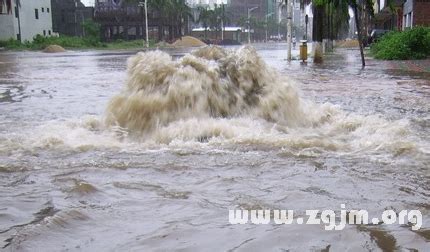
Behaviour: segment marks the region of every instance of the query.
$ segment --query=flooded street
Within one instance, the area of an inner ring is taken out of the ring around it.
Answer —
[[[13,251],[167,251],[171,250],[196,251],[428,251],[430,247],[430,73],[389,69],[387,62],[368,59],[366,68],[362,70],[358,51],[342,49],[328,56],[323,65],[288,63],[284,44],[255,45],[257,53],[243,48],[236,51],[183,57],[191,50],[170,50],[163,53],[135,57],[127,72],[127,59],[137,52],[84,51],[49,54],[37,52],[0,52],[0,248]],[[257,225],[253,224],[233,225],[229,223],[229,209],[289,209],[295,211],[295,217],[304,217],[307,209],[340,211],[343,203],[347,209],[366,209],[371,217],[379,217],[384,210],[421,210],[423,223],[420,230],[411,230],[410,224],[347,225],[343,231],[325,231],[323,225]],[[169,81],[169,85],[158,87],[158,77]],[[141,85],[153,73],[153,85]],[[214,86],[205,86],[211,80]]]

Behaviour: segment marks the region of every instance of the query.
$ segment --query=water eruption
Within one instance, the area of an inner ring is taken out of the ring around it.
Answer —
[[[304,109],[304,102],[300,97],[293,80],[281,76],[264,62],[253,47],[245,46],[235,50],[229,50],[215,46],[208,46],[199,49],[175,61],[168,53],[159,51],[140,52],[128,60],[127,81],[122,91],[110,101],[107,110],[106,123],[111,126],[116,125],[126,129],[135,134],[151,134],[156,128],[168,126],[172,122],[186,120],[192,118],[202,119],[207,118],[225,118],[248,117],[262,119],[270,122],[288,126],[308,125],[314,122]],[[318,120],[328,115],[320,115]]]

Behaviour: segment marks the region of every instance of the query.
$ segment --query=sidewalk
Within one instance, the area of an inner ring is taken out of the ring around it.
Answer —
[[[388,64],[387,64],[390,69],[397,69],[409,71],[422,72],[430,72],[430,59],[427,59],[423,60],[412,60],[392,61],[387,61]]]

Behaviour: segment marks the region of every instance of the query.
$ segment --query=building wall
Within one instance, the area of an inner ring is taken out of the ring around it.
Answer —
[[[20,17],[21,35],[22,33],[21,40],[24,41],[32,41],[34,37],[38,34],[47,36],[52,35],[52,12],[50,0],[21,0]],[[38,14],[38,18],[37,20],[35,13],[37,9]]]
[[[403,23],[402,27],[403,29],[411,27],[412,18],[413,12],[413,0],[408,0],[404,3],[403,8]]]
[[[37,34],[48,36],[52,34],[52,14],[50,0],[21,0],[20,8],[17,8],[14,0],[13,3],[12,14],[0,14],[0,39],[4,40],[12,38],[15,39],[21,39],[21,42],[28,41],[32,41]],[[35,9],[38,13],[38,18],[36,19]],[[19,34],[21,31],[21,38],[20,38]]]
[[[259,7],[251,12],[251,16],[260,20],[265,20],[265,17],[268,12],[267,11],[267,0],[231,0],[229,5],[226,9],[232,25],[238,25],[240,20],[242,19],[246,19],[248,14],[248,8]]]
[[[0,40],[7,40],[11,38],[17,39],[16,38],[16,36],[14,24],[14,13],[10,14],[1,14],[0,17]]]
[[[82,24],[85,20],[93,20],[94,11],[94,7],[85,7],[80,1],[70,0],[51,0],[52,12],[53,31],[59,33],[60,35],[77,36],[83,36],[84,32]]]
[[[420,26],[418,25],[425,26],[430,26],[430,0],[415,0],[414,3],[413,10],[414,8],[413,15],[413,23],[412,21],[413,26]]]

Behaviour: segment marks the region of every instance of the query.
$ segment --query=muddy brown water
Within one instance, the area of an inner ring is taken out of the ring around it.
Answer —
[[[0,248],[13,251],[123,251],[165,251],[170,250],[199,251],[374,251],[411,250],[428,251],[430,247],[430,76],[426,73],[390,70],[385,62],[368,59],[368,67],[361,69],[358,51],[342,49],[330,55],[323,65],[287,63],[283,44],[256,45],[258,56],[278,73],[277,85],[292,84],[300,101],[300,117],[284,116],[294,110],[286,109],[267,119],[261,109],[240,109],[228,116],[211,117],[199,110],[199,117],[184,113],[157,126],[143,137],[122,127],[105,126],[106,110],[111,99],[120,93],[127,81],[127,59],[137,52],[88,51],[47,54],[35,52],[2,52],[0,59]],[[416,232],[406,225],[347,225],[343,231],[324,231],[324,225],[231,225],[228,221],[228,209],[291,209],[304,218],[306,209],[332,210],[339,211],[342,203],[349,209],[367,209],[370,216],[379,216],[383,210],[418,209],[423,214],[423,227]],[[166,51],[177,61],[190,51],[188,49]],[[280,109],[290,101],[277,98],[273,109]],[[310,124],[289,124],[304,117]]]

